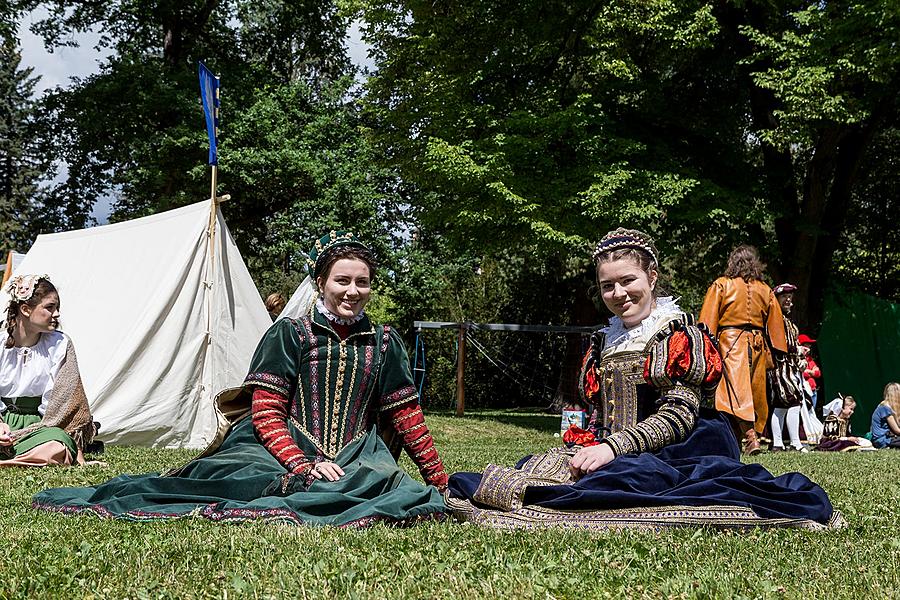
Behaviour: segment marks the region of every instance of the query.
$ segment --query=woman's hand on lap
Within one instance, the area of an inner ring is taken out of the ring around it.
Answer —
[[[0,422],[0,446],[9,446],[13,444],[13,442],[10,436],[11,429],[10,429],[9,425],[3,422]]]
[[[616,457],[608,444],[602,443],[596,445],[582,448],[578,450],[571,460],[570,465],[570,469],[574,478],[578,479],[601,468],[612,461]]]
[[[328,481],[336,481],[346,473],[334,462],[317,462],[313,467],[311,474],[315,479],[324,479]]]

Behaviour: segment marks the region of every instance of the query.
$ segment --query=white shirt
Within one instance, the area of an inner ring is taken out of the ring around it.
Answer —
[[[6,348],[7,334],[4,330],[0,336],[0,397],[10,398],[25,397],[42,397],[38,412],[42,417],[45,413],[56,378],[66,354],[68,339],[62,332],[57,331],[41,334],[35,346]],[[0,399],[0,412],[6,411],[6,404]]]

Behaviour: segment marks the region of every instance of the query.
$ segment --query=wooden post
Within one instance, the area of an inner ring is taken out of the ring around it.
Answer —
[[[465,398],[464,375],[465,351],[467,332],[467,323],[459,323],[458,342],[457,380],[456,386],[457,390],[457,397],[456,416],[460,417],[464,415]]]
[[[13,252],[9,251],[7,256],[6,267],[2,279],[2,285],[5,286],[7,282],[10,278],[12,273],[13,257]]]

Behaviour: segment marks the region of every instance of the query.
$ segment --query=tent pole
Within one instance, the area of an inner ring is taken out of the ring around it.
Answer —
[[[211,165],[211,206],[208,233],[210,244],[210,248],[212,249],[214,241],[218,199],[216,195],[217,179],[217,165]]]
[[[208,236],[208,243],[207,288],[207,343],[211,343],[212,319],[212,295],[214,283],[215,271],[215,234],[218,204],[218,199],[216,195],[217,179],[217,165],[211,165],[211,203],[209,221],[207,234]]]

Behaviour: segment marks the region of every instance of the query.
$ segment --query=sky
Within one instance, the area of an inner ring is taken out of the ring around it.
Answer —
[[[74,77],[83,77],[99,71],[102,62],[109,55],[109,51],[99,52],[94,47],[100,36],[95,32],[89,32],[77,35],[73,39],[79,46],[71,48],[60,48],[51,53],[46,50],[41,39],[30,31],[30,26],[41,19],[47,11],[40,9],[26,15],[20,23],[19,32],[22,49],[22,67],[34,67],[34,75],[39,75],[41,79],[36,86],[38,96],[48,89],[58,86],[67,86]],[[350,26],[344,44],[352,61],[357,67],[372,69],[374,65],[368,55],[368,46],[361,38],[360,23],[355,21]],[[100,198],[94,206],[93,216],[99,224],[107,223],[114,197]],[[67,171],[63,167],[57,177],[57,181],[63,179]]]

